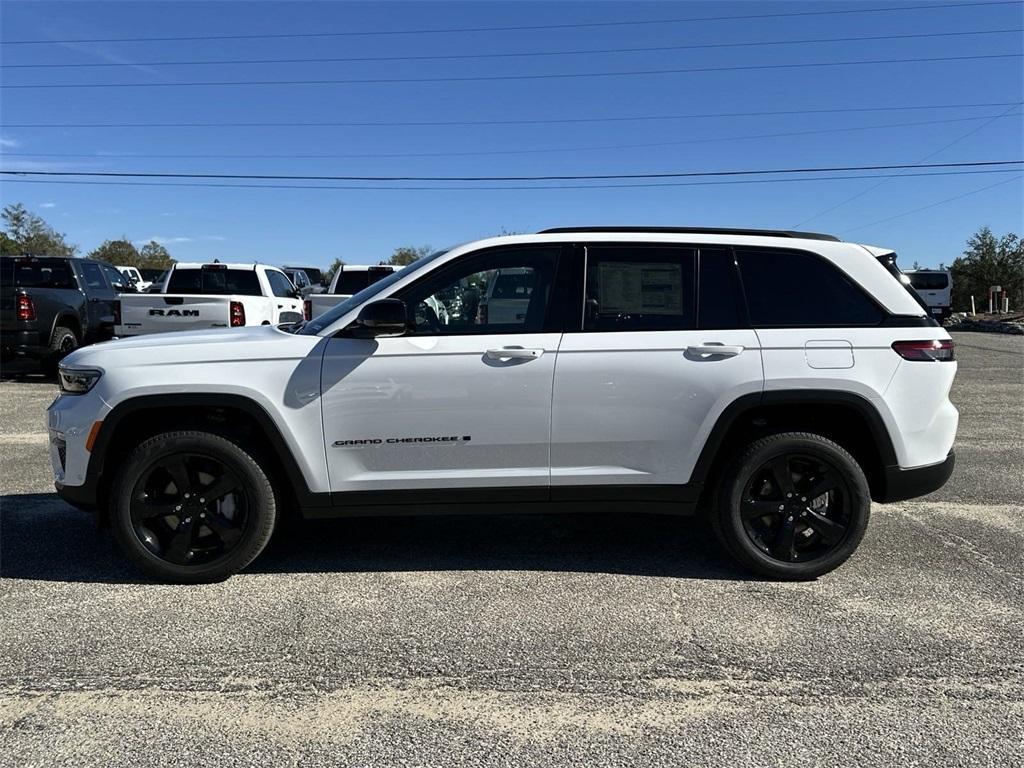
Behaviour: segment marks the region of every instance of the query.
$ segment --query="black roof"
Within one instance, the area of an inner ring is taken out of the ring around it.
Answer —
[[[597,226],[593,227],[561,227],[542,230],[537,234],[576,233],[585,233],[589,232],[600,233],[670,233],[693,234],[737,235],[746,235],[820,240],[840,242],[840,238],[827,234],[786,230],[749,229],[694,227],[621,226]]]

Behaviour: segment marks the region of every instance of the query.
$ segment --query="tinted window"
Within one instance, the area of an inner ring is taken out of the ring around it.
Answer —
[[[377,281],[394,272],[393,267],[386,266],[372,267],[366,270],[348,270],[342,269],[335,292],[341,294],[355,294]]]
[[[257,296],[262,294],[255,270],[247,269],[207,268],[173,269],[166,293],[176,293],[210,295],[246,295]]]
[[[694,328],[694,271],[697,250],[685,247],[632,245],[628,246],[587,246],[587,259],[585,330],[602,331],[660,330],[677,330]]]
[[[404,291],[397,296],[405,301],[409,309],[414,333],[421,335],[457,335],[487,333],[535,333],[544,331],[560,247],[545,246],[534,248],[507,248],[464,257],[423,282]]]
[[[911,285],[916,289],[921,290],[943,290],[947,288],[949,284],[948,277],[945,273],[937,272],[930,273],[922,272],[912,272],[906,273]]]
[[[270,285],[271,290],[274,296],[279,297],[292,297],[295,289],[293,285],[283,273],[275,271],[268,270],[266,274]]]
[[[17,287],[37,287],[44,288],[77,289],[77,283],[69,264],[65,259],[45,258],[4,258],[2,262],[3,266],[3,283]]]
[[[746,322],[743,318],[735,272],[734,259],[731,250],[700,248],[699,257],[698,327],[704,329],[720,329],[746,327]]]
[[[740,268],[751,321],[755,327],[787,326],[823,326],[875,325],[883,319],[882,310],[840,270],[824,259],[806,252],[777,249],[735,249]]]
[[[133,291],[134,284],[130,277],[113,267],[102,265],[101,268],[106,275],[110,284],[116,292]]]
[[[108,290],[107,284],[104,278],[103,273],[99,265],[93,262],[83,261],[80,264],[84,278],[88,287],[94,290]]]

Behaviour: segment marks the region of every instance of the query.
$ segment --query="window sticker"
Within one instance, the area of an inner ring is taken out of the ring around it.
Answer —
[[[675,263],[656,262],[648,263],[624,262],[600,262],[599,267],[599,306],[601,314],[683,315],[682,295],[682,265]]]

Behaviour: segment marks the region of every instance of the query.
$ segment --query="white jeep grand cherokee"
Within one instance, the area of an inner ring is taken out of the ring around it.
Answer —
[[[958,413],[947,398],[956,369],[950,336],[932,320],[902,278],[892,252],[804,232],[594,226],[483,240],[433,254],[363,290],[307,324],[163,334],[98,344],[73,352],[60,367],[61,394],[48,410],[58,494],[74,505],[99,511],[132,561],[153,578],[184,583],[222,579],[246,566],[264,549],[279,517],[295,512],[306,518],[390,513],[577,510],[707,513],[725,548],[749,570],[780,579],[809,579],[834,569],[853,553],[865,532],[871,503],[921,496],[943,485],[951,472]],[[497,275],[515,274],[528,301],[522,313],[479,312]]]

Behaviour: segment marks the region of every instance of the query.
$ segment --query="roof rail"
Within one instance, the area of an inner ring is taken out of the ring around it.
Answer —
[[[537,234],[590,233],[667,233],[690,234],[743,235],[807,239],[841,242],[840,238],[827,234],[786,230],[750,229],[695,227],[621,226],[598,226],[594,227],[561,227],[542,230]]]

